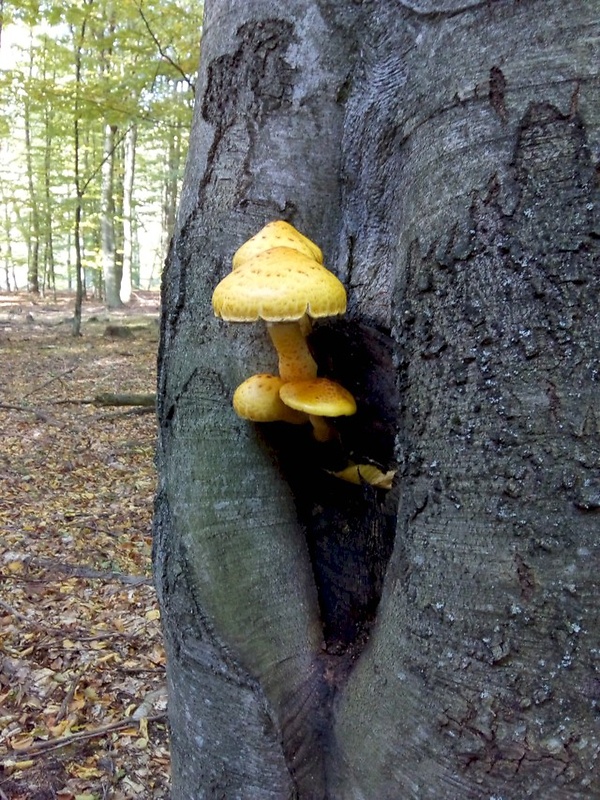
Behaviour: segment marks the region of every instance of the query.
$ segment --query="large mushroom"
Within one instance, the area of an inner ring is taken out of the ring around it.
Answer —
[[[314,259],[291,247],[275,247],[257,254],[242,263],[218,284],[213,294],[212,303],[215,314],[229,322],[252,322],[261,319],[266,321],[269,334],[278,354],[280,375],[284,382],[316,378],[317,366],[307,346],[306,336],[310,328],[310,318],[319,318],[343,314],[346,308],[346,292],[338,278]]]
[[[233,257],[232,266],[234,270],[259,253],[277,247],[288,247],[299,251],[321,264],[323,263],[323,254],[319,247],[288,222],[281,220],[276,220],[267,224],[256,234],[239,247]]]

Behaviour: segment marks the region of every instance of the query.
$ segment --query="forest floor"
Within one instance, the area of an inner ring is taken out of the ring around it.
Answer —
[[[139,292],[128,310],[108,313],[99,305],[85,304],[81,338],[71,337],[72,298],[33,301],[28,295],[0,294],[0,800],[158,800],[168,797],[169,764],[164,659],[158,607],[151,577],[151,524],[155,478],[153,462],[156,428],[153,408],[98,405],[99,396],[108,393],[152,394],[155,390],[155,366],[158,337],[158,295]]]

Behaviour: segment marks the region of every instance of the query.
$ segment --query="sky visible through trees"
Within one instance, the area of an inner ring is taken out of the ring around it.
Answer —
[[[186,0],[67,0],[60,2],[20,1],[3,3],[0,48],[0,290],[26,289],[42,293],[76,288],[78,268],[86,293],[105,298],[112,307],[128,299],[132,288],[156,288],[174,217],[187,146],[202,25],[202,4]]]

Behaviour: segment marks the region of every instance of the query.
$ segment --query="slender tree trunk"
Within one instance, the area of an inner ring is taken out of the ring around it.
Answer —
[[[51,192],[51,179],[52,145],[51,128],[53,117],[50,106],[46,104],[44,116],[45,135],[44,150],[44,173],[43,177],[44,193],[44,228],[45,232],[44,245],[44,281],[55,293],[56,287],[54,255],[53,222],[53,214],[54,202]]]
[[[74,232],[75,266],[75,283],[76,289],[74,314],[72,332],[75,337],[81,335],[81,328],[82,308],[84,293],[81,240],[82,197],[77,193],[74,217]]]
[[[86,31],[87,20],[85,16],[78,31],[73,27],[71,31],[73,39],[75,52],[75,97],[73,123],[74,160],[73,175],[75,190],[74,228],[73,233],[75,256],[75,283],[76,289],[74,313],[72,331],[73,336],[81,336],[81,322],[84,291],[82,255],[82,232],[81,227],[84,189],[81,173],[81,136],[80,113],[82,70],[82,54]],[[88,8],[90,3],[86,2]]]
[[[135,246],[135,227],[133,198],[134,194],[135,165],[137,132],[137,125],[133,124],[129,127],[124,139],[123,214],[123,257],[120,296],[123,303],[130,301],[132,288],[132,280]]]
[[[168,151],[163,193],[164,197],[163,204],[162,235],[163,251],[166,255],[169,242],[174,230],[177,208],[182,148],[182,134],[180,128],[176,126],[168,142]],[[178,102],[179,83],[174,83],[173,98],[174,102]]]
[[[9,259],[8,252],[5,250],[4,265],[5,281],[6,291],[10,292],[11,290],[10,276]]]
[[[120,296],[120,276],[118,268],[116,252],[115,217],[115,201],[114,197],[115,185],[114,176],[115,172],[117,127],[106,123],[104,134],[104,142],[102,168],[101,217],[101,233],[102,259],[105,303],[109,309],[121,307],[122,303]]]
[[[88,297],[88,290],[100,301],[103,297],[103,278],[101,264],[99,269],[92,254],[101,253],[101,233],[98,226],[92,225],[87,225],[81,229],[80,242],[80,253],[82,268],[82,277],[83,297]],[[98,171],[98,165],[102,166],[102,148],[98,151],[97,143],[99,139],[88,126],[80,125],[80,158],[79,163],[80,187],[82,202]],[[95,204],[95,208],[100,212],[100,206]],[[93,260],[94,265],[90,266]],[[88,259],[87,254],[91,254]]]
[[[54,251],[53,238],[50,229],[47,229],[46,234],[46,238],[44,244],[44,282],[47,287],[55,293],[56,291],[56,280],[54,256]]]
[[[27,237],[28,249],[28,291],[35,294],[39,294],[39,260],[41,231],[40,220],[39,203],[36,188],[32,133],[31,106],[31,98],[26,94],[23,107],[24,115],[24,135],[27,179],[29,195],[31,226]],[[33,81],[33,63],[34,55],[32,38],[30,40],[29,83]]]
[[[527,800],[580,800],[600,796],[598,705],[600,449],[599,187],[600,83],[597,72],[600,19],[597,2],[437,0],[356,4],[338,0],[247,1],[214,0],[206,5],[196,114],[176,229],[164,277],[158,406],[160,426],[154,560],[167,648],[174,800],[224,797],[251,800]],[[326,263],[348,287],[348,317],[316,326],[311,341],[321,372],[337,378],[356,394],[359,412],[338,428],[337,461],[374,462],[397,473],[391,492],[332,479],[332,450],[313,442],[305,427],[253,425],[236,417],[230,406],[234,388],[250,374],[277,370],[264,327],[216,321],[209,300],[238,246],[268,220],[285,217],[324,248]]]
[[[5,240],[6,240],[4,252],[4,268],[6,287],[7,291],[11,292],[11,275],[15,292],[17,289],[16,281],[14,279],[14,260],[11,241],[12,233],[12,227],[8,203],[4,201],[4,220]]]
[[[7,291],[11,291],[11,275],[13,282],[14,290],[17,291],[17,285],[15,277],[14,260],[12,245],[12,222],[10,205],[7,199],[3,197],[3,218],[5,238],[4,263],[5,278]]]

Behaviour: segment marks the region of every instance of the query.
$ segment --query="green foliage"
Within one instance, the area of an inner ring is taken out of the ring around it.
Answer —
[[[119,248],[122,236],[124,140],[132,125],[138,130],[133,205],[138,234],[134,256],[135,263],[160,264],[169,232],[164,227],[173,217],[164,211],[165,199],[174,204],[178,190],[172,188],[174,169],[178,186],[191,120],[195,74],[198,60],[202,20],[202,3],[184,0],[5,0],[0,62],[0,287],[12,286],[15,275],[23,289],[23,266],[37,270],[43,287],[51,285],[54,274],[58,288],[66,288],[74,258],[75,206],[81,203],[82,220],[80,234],[84,265],[96,271],[101,260],[102,188],[103,163],[110,157],[114,170],[114,223]],[[106,125],[116,129],[114,152],[104,152]],[[157,232],[150,243],[147,231]],[[95,280],[90,272],[89,289]]]

